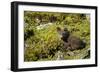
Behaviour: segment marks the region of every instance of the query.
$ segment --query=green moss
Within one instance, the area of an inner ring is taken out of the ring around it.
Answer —
[[[25,36],[23,36],[28,38],[25,40],[24,41],[27,46],[25,47],[24,60],[25,61],[43,61],[52,60],[56,60],[57,58],[56,53],[57,55],[58,51],[61,51],[63,55],[63,58],[67,60],[78,59],[85,59],[90,58],[90,52],[89,54],[90,48],[89,50],[90,46],[90,24],[89,20],[85,18],[85,13],[83,17],[82,14],[66,13],[57,13],[41,12],[37,12],[25,11],[24,14],[24,20],[25,24],[24,29],[24,34],[25,32],[28,36],[29,37]],[[83,49],[71,51],[67,50],[64,49],[63,43],[61,39],[60,39],[56,30],[56,27],[60,27],[63,28],[67,27],[71,34],[72,34],[78,37],[79,37],[86,42],[86,47]],[[49,25],[42,29],[37,29],[37,26],[42,25],[49,24],[47,23],[52,23],[52,25]],[[42,21],[40,22],[36,22],[36,18],[38,17],[42,17]],[[50,17],[51,18],[54,17],[54,21],[51,21]],[[31,35],[27,34],[31,31],[31,33],[35,33],[33,34],[29,34]]]

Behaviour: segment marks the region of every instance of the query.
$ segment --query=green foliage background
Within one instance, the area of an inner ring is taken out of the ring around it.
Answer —
[[[90,25],[89,14],[70,13],[60,13],[54,12],[56,13],[52,12],[39,12],[25,11],[24,14],[24,50],[25,48],[24,53],[24,61],[42,61],[53,60],[57,60],[58,56],[60,56],[62,55],[64,60],[79,59],[86,59],[90,58]],[[76,36],[80,38],[86,42],[86,47],[82,49],[72,51],[64,49],[63,43],[61,39],[60,39],[58,34],[56,30],[56,27],[61,27],[62,29],[66,27],[70,32],[71,34]],[[41,27],[38,26],[41,26],[41,25],[45,27]],[[38,27],[41,28],[39,30]],[[49,25],[50,24],[52,25]]]

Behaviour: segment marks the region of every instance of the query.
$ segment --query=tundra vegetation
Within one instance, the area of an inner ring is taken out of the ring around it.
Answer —
[[[90,50],[91,52],[90,45],[90,23],[89,14],[70,13],[66,13],[50,12],[38,12],[28,11],[24,11],[24,61],[28,62],[35,61],[42,61],[59,60],[66,60],[89,59],[90,57]],[[83,40],[86,44],[85,48],[72,50],[68,49],[64,47],[64,43],[59,35],[57,31],[57,27],[61,28],[62,29],[67,28],[69,31],[71,35],[78,37]]]

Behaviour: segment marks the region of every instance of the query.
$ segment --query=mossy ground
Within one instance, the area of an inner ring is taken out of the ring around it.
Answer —
[[[24,20],[25,24],[24,29],[24,35],[25,41],[24,39],[25,44],[24,59],[24,61],[45,61],[56,60],[58,56],[59,55],[63,55],[63,59],[66,60],[82,59],[86,59],[90,58],[90,24],[89,20],[90,21],[86,16],[86,14],[82,14],[68,13],[60,13],[44,12],[37,12],[25,11],[24,14]],[[56,26],[57,27],[66,28],[64,27],[68,28],[68,29],[72,35],[76,36],[80,38],[86,42],[86,47],[82,49],[72,51],[64,49],[63,42],[59,37],[59,36],[56,30]],[[46,25],[45,27],[42,27],[39,29],[36,28],[39,26],[41,25]],[[47,24],[51,23],[51,25],[47,25]],[[41,20],[36,20],[37,18]],[[59,50],[60,52],[58,55]]]

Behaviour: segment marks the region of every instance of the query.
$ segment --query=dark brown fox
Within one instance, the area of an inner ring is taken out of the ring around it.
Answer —
[[[69,32],[67,28],[64,28],[63,30],[59,27],[57,27],[57,31],[61,37],[61,41],[62,39],[64,43],[64,48],[72,50],[85,48],[86,44],[84,41],[79,38],[75,36],[72,36],[70,32]]]

